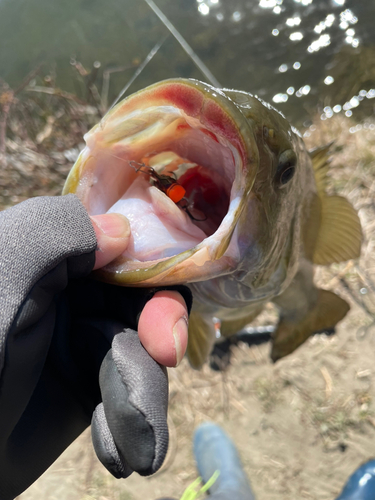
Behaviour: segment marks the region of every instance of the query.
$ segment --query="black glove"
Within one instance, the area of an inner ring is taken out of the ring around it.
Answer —
[[[161,466],[167,450],[168,434],[166,420],[168,397],[167,371],[150,357],[140,343],[136,331],[140,311],[156,290],[123,288],[99,283],[86,277],[94,267],[96,242],[95,234],[87,212],[74,195],[55,198],[34,198],[0,213],[0,500],[11,500],[37,479],[77,436],[92,422],[93,442],[99,458],[112,474],[118,477],[126,477],[134,470],[143,475],[151,474]],[[191,295],[187,287],[172,287],[182,293],[190,311]]]

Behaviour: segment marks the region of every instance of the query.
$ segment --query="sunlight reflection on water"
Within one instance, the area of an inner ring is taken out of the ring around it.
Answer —
[[[100,1],[87,7],[87,2],[65,1],[63,9],[58,3],[52,5],[48,0],[32,0],[24,5],[24,15],[20,17],[17,10],[23,0],[4,0],[0,5],[0,56],[1,78],[16,88],[25,76],[43,60],[52,65],[50,79],[55,79],[59,87],[84,98],[85,87],[73,80],[69,62],[71,58],[80,62],[89,72],[96,60],[101,62],[96,82],[101,94],[107,94],[106,102],[111,102],[125,85],[130,82],[125,96],[157,81],[180,76],[220,82],[224,87],[241,89],[257,95],[266,101],[277,103],[281,111],[296,124],[308,127],[312,116],[318,111],[323,121],[338,113],[360,120],[373,115],[375,80],[375,33],[372,26],[375,15],[375,2],[359,2],[355,0],[200,0],[191,3],[184,0],[154,0],[156,4],[185,40],[203,64],[197,65],[174,36],[168,35],[167,28],[143,0],[108,0],[105,9]],[[153,47],[160,47],[148,65],[142,66]]]
[[[336,93],[329,94],[327,87],[333,85],[336,80],[345,88],[345,75],[335,78],[336,71],[332,71],[334,64],[327,62],[327,55],[333,56],[349,45],[353,50],[352,57],[356,54],[355,50],[361,47],[361,29],[366,30],[361,24],[355,6],[349,9],[347,0],[333,0],[329,3],[323,3],[316,0],[269,0],[259,0],[258,5],[264,12],[262,19],[264,24],[269,23],[271,18],[275,18],[277,25],[270,31],[273,37],[283,36],[282,45],[286,48],[283,62],[273,69],[275,73],[284,74],[289,73],[290,68],[301,69],[301,62],[289,63],[285,61],[292,50],[287,48],[286,37],[296,46],[296,51],[300,56],[304,51],[303,64],[308,61],[309,55],[314,56],[314,64],[309,63],[310,71],[305,73],[306,80],[302,86],[296,84],[296,77],[291,72],[288,81],[283,80],[284,88],[279,88],[268,99],[290,109],[291,103],[296,99],[303,99],[310,95],[314,95],[314,101],[309,100],[309,106],[323,101],[327,104],[321,114],[321,120],[327,120],[339,112],[350,118],[355,108],[361,107],[362,102],[373,98],[374,88],[361,89],[359,93],[350,96],[343,102],[332,102]],[[198,11],[207,16],[211,13],[222,21],[228,17],[237,22],[247,20],[254,16],[254,9],[246,10],[247,2],[240,2],[233,3],[233,12],[225,8],[223,0],[208,0],[203,4],[208,7],[202,12],[202,0],[197,0]],[[314,67],[321,67],[322,56],[325,57],[324,67],[330,71],[320,79],[315,75],[321,73],[321,68],[314,73]],[[267,99],[267,91],[255,87],[252,92],[258,93]],[[292,13],[293,3],[298,5],[298,11]],[[258,44],[270,43],[265,39],[258,39]],[[238,10],[239,3],[245,8]],[[375,74],[372,78],[375,87]],[[357,80],[361,81],[361,74]],[[276,90],[276,83],[272,86]],[[269,18],[263,17],[265,13]],[[318,52],[321,57],[317,59]],[[318,17],[322,18],[315,22]]]

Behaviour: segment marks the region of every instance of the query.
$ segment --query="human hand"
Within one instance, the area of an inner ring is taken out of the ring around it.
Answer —
[[[186,351],[188,336],[187,326],[188,314],[185,302],[180,293],[170,290],[166,290],[155,293],[151,299],[145,304],[138,321],[138,335],[142,344],[148,352],[156,361],[165,366],[172,367],[178,365]],[[130,236],[130,225],[127,219],[121,214],[108,214],[90,217],[93,224],[97,240],[97,249],[95,253],[95,261],[94,270],[103,267],[125,251],[128,245]]]
[[[160,466],[167,450],[168,434],[166,420],[168,394],[166,369],[149,356],[136,335],[138,325],[143,345],[160,363],[174,366],[186,348],[186,328],[181,330],[180,349],[175,347],[173,325],[187,314],[185,301],[175,292],[115,287],[90,280],[87,276],[95,266],[102,265],[126,244],[126,235],[109,241],[102,222],[94,219],[95,232],[87,214],[77,198],[70,196],[32,199],[0,214],[0,298],[2,305],[0,316],[0,496],[4,500],[12,499],[35,480],[79,434],[89,424],[93,413],[93,438],[96,451],[103,464],[117,477],[125,477],[134,470],[144,475],[154,473]],[[179,287],[190,308],[192,296],[186,287]],[[100,250],[95,252],[98,240]]]

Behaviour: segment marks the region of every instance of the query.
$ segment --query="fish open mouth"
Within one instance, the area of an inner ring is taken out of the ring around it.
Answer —
[[[122,272],[144,269],[182,254],[181,261],[205,247],[205,260],[214,260],[223,255],[228,245],[238,215],[242,197],[246,187],[246,170],[249,166],[249,147],[243,134],[244,122],[242,114],[224,94],[204,84],[188,80],[173,80],[160,83],[134,94],[111,110],[85,137],[87,144],[68,177],[64,192],[76,192],[91,216],[114,211],[127,217],[131,226],[131,239],[128,249],[107,268]]]

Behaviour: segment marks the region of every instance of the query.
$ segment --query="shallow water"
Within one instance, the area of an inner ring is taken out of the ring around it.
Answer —
[[[375,2],[346,0],[156,0],[158,6],[191,48],[195,55],[210,72],[200,69],[153,11],[145,0],[66,0],[58,2],[47,0],[0,0],[0,77],[14,87],[41,61],[47,62],[46,71],[56,86],[86,98],[88,76],[81,77],[71,61],[79,61],[90,72],[95,62],[100,62],[95,83],[106,105],[110,104],[124,86],[139,72],[125,94],[125,96],[156,81],[177,76],[197,78],[206,81],[218,81],[223,87],[236,88],[251,92],[274,104],[299,126],[308,126],[310,118],[319,110],[324,120],[338,112],[362,121],[373,114],[375,91],[375,31],[372,26],[375,15]],[[157,51],[141,72],[142,66],[153,47]]]

